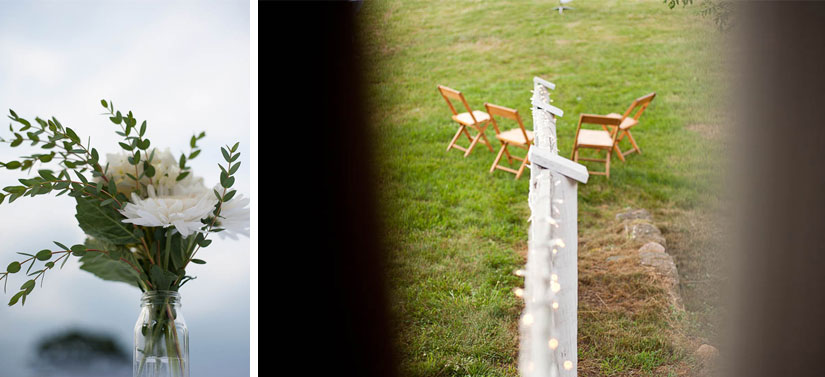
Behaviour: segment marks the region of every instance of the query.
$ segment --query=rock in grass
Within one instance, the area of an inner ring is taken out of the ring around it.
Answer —
[[[643,220],[652,220],[652,217],[648,211],[644,209],[631,209],[631,210],[620,213],[615,216],[616,219],[621,221],[626,220],[642,219]]]
[[[666,245],[666,241],[660,230],[654,225],[645,220],[633,220],[625,222],[625,232],[630,238],[639,242],[647,243],[648,242],[654,242],[664,246]]]

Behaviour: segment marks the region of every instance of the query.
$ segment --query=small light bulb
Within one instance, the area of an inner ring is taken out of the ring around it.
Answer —
[[[557,349],[557,348],[559,344],[557,339],[554,338],[550,339],[548,343],[550,348],[550,349],[554,350]]]
[[[551,280],[556,281],[558,281],[558,275],[556,274],[551,274]]]
[[[565,370],[571,370],[573,366],[573,363],[570,361],[568,360],[563,363],[563,365]]]
[[[515,288],[514,291],[515,296],[520,297],[520,298],[523,297],[524,291],[522,288]]]
[[[560,290],[560,286],[557,282],[553,281],[550,286],[551,291],[552,291],[555,293],[559,291]]]
[[[528,326],[532,324],[534,319],[533,318],[533,317],[529,312],[522,317],[522,322],[523,324]]]
[[[554,248],[552,251],[552,252],[555,256],[558,252],[558,250]]]
[[[552,308],[557,310],[559,307],[559,303],[554,301],[552,304]]]
[[[525,270],[521,269],[517,270],[516,269],[513,273],[517,276],[525,276],[526,272]]]
[[[555,242],[556,245],[563,248],[565,247],[565,244],[563,240],[561,239],[556,239]]]

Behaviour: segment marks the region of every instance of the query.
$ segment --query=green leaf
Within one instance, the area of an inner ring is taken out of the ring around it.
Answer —
[[[87,249],[85,245],[79,244],[75,244],[77,245],[73,245],[70,249],[71,250],[73,255],[79,257],[86,255],[87,251]]]
[[[229,192],[223,197],[223,202],[227,202],[231,200],[233,198],[237,191],[235,190],[233,190]]]
[[[47,249],[45,249],[40,251],[36,254],[36,258],[41,261],[46,261],[50,259],[52,255],[51,251]]]
[[[58,179],[55,177],[52,171],[47,169],[41,169],[43,170],[38,170],[38,174],[43,178],[50,181],[54,181]]]
[[[139,134],[141,137],[145,134],[146,128],[146,121],[144,120],[141,125],[139,132]],[[147,148],[143,148],[141,149],[145,149]]]
[[[80,140],[78,136],[72,129],[67,127],[66,129],[66,133],[69,138],[76,143],[80,144]]]
[[[60,247],[63,250],[70,250],[70,248],[63,244],[56,241],[53,241],[53,243]]]
[[[106,100],[105,99],[101,99],[101,104],[103,107],[108,109],[108,104]]]
[[[18,161],[11,161],[7,163],[6,162],[5,166],[7,169],[12,170],[21,167],[21,163]]]
[[[231,148],[231,152],[233,152],[233,153],[237,151],[237,147],[238,148],[240,143],[239,142],[235,142],[237,143]]]
[[[179,161],[179,168],[184,170],[186,161],[186,156],[183,154],[182,154]]]
[[[228,161],[229,161],[231,157],[228,151],[223,147],[221,147],[221,151],[225,160]]]
[[[206,264],[206,262],[200,259],[192,259],[191,262],[197,264]]]
[[[172,285],[177,279],[177,275],[168,271],[162,269],[157,265],[152,265],[149,276],[156,290],[169,290]]]
[[[201,151],[199,150],[194,150],[188,157],[190,160],[195,158],[199,155]]]
[[[102,253],[98,252],[88,252],[79,259],[80,265],[80,269],[91,273],[104,280],[122,282],[133,286],[138,287],[137,279],[140,279],[140,274],[131,267],[125,262],[118,260],[114,260]],[[118,248],[126,251],[122,253],[126,259],[136,264],[133,256],[124,247],[115,245],[93,238],[87,238],[85,248],[101,250],[112,250]]]
[[[230,188],[234,183],[235,179],[234,177],[228,177],[228,178],[224,180],[222,178],[221,183],[222,187],[226,188]]]
[[[231,166],[228,172],[229,175],[235,174],[236,170],[237,171],[241,164],[241,162],[239,162]]]
[[[180,181],[185,178],[185,177],[189,175],[189,172],[187,171],[183,171],[185,172],[182,172],[177,176],[176,181]]]
[[[26,291],[21,291],[19,292],[13,296],[9,302],[8,306],[12,306],[16,304],[21,296],[26,293],[24,292]]]
[[[132,225],[121,222],[124,218],[121,214],[111,207],[101,207],[97,205],[96,200],[77,197],[76,215],[80,228],[88,235],[101,240],[117,245],[121,245],[137,241],[131,231]]]
[[[10,263],[7,268],[7,272],[10,273],[15,273],[20,271],[21,267],[20,263],[16,261],[11,263]]]

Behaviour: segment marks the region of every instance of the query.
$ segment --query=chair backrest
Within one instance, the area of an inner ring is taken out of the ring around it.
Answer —
[[[489,103],[485,103],[485,108],[491,119],[494,127],[494,129],[497,135],[500,134],[500,130],[495,118],[495,116],[499,116],[513,120],[517,122],[527,143],[528,147],[530,145],[530,141],[527,135],[527,133],[519,114],[517,110]]]
[[[450,100],[452,97],[452,99],[461,101],[465,108],[472,118],[474,123],[478,123],[472,111],[464,97],[461,92],[451,88],[442,85],[438,85],[439,92],[445,100],[453,114],[454,115],[458,115],[458,113]]]
[[[634,110],[638,108],[634,116],[633,114],[633,119],[638,120],[644,111],[648,106],[655,96],[657,94],[654,92],[641,97],[640,97],[633,101],[633,102],[623,115],[622,119],[627,118]]]
[[[578,140],[579,131],[580,131],[582,124],[590,124],[606,126],[612,127],[609,132],[614,145],[615,145],[616,141],[616,137],[618,134],[619,127],[618,127],[621,123],[622,119],[614,117],[598,115],[588,114],[581,114],[580,117],[576,132],[576,136],[574,140]]]

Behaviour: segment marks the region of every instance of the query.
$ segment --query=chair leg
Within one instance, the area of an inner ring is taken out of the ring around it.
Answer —
[[[522,174],[524,170],[524,169],[528,162],[528,158],[526,154],[516,175],[515,179],[518,180]],[[528,153],[529,155],[529,151],[528,149]]]
[[[627,135],[636,152],[640,154],[642,153],[640,149],[632,136],[629,131],[630,130],[626,130],[625,132]]]
[[[572,152],[571,155],[571,160],[576,161],[578,161],[577,147],[575,144]]]
[[[607,154],[606,161],[606,169],[605,171],[607,179],[611,178],[610,177],[610,164],[611,160],[612,150],[606,150]]]
[[[494,152],[494,150],[490,142],[486,137],[485,133],[486,129],[489,124],[487,124],[483,127],[480,127],[479,129],[482,137],[490,152]]]
[[[495,171],[496,167],[501,159],[503,155],[503,154],[506,150],[507,144],[502,142],[502,146],[499,152],[490,169],[489,172],[492,173]]]
[[[619,158],[622,162],[625,162],[625,159],[619,145],[618,140],[617,141],[612,150],[616,152]]]
[[[464,130],[465,126],[461,125],[458,130],[454,137],[453,137],[446,150],[449,151],[455,144],[457,140]]]
[[[506,149],[507,144],[506,143],[502,143],[505,145],[505,153],[508,159],[508,163],[512,165],[513,161],[513,159],[507,148]]]
[[[471,140],[471,143],[464,155],[464,157],[466,157],[471,153],[478,141],[483,135],[483,133],[479,133],[476,137]]]

